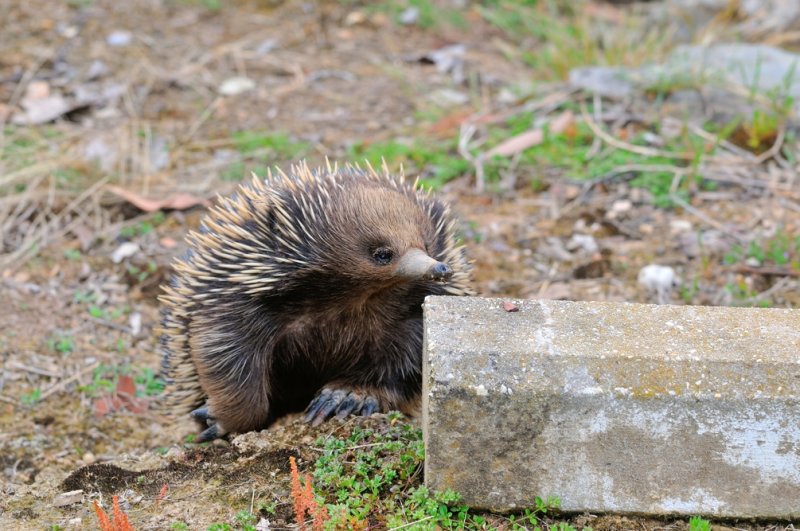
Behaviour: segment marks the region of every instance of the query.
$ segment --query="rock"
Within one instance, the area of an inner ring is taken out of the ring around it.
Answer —
[[[466,94],[460,91],[452,89],[443,88],[433,91],[429,96],[430,100],[437,105],[443,107],[449,107],[466,104],[469,100],[469,96]]]
[[[795,98],[800,97],[800,83],[798,79],[797,65],[800,60],[800,55],[767,45],[738,43],[716,44],[708,47],[692,45],[679,46],[673,51],[667,63],[666,70],[675,73],[690,74],[697,79],[708,79],[710,83],[722,86],[731,84],[741,86],[749,91],[756,90],[762,93],[774,90],[782,91],[786,89],[785,93]]]
[[[399,15],[398,20],[401,24],[406,25],[411,25],[416,24],[419,19],[420,12],[419,8],[415,6],[411,6],[406,9]]]
[[[60,493],[55,496],[52,503],[53,507],[62,507],[71,505],[79,503],[82,503],[83,499],[84,491],[81,489]]]
[[[244,77],[233,77],[225,80],[218,89],[219,94],[226,96],[231,96],[236,95],[253,90],[256,86],[255,82],[251,79]]]
[[[679,284],[675,271],[672,267],[655,264],[651,264],[642,268],[639,272],[637,278],[638,283],[646,289],[650,295],[655,295],[657,304],[667,304],[670,300],[670,294],[673,288]]]
[[[139,250],[139,245],[134,242],[124,242],[117,247],[111,254],[111,260],[115,263],[120,263],[124,260],[136,254]]]
[[[741,21],[735,27],[737,34],[741,34],[750,39],[754,39],[779,33],[800,29],[800,4],[795,0],[742,0],[736,3],[736,15]],[[688,25],[687,30],[692,34],[702,31],[707,24],[731,7],[730,0],[667,0],[667,8],[670,16]]]
[[[569,75],[569,82],[573,87],[611,98],[625,98],[633,93],[661,86],[666,90],[673,86],[698,86],[710,87],[708,97],[723,107],[731,105],[731,97],[729,89],[731,85],[738,86],[746,93],[755,90],[761,93],[775,92],[784,96],[791,96],[797,101],[800,97],[800,73],[796,67],[800,60],[800,55],[767,45],[738,43],[726,43],[708,46],[688,45],[678,46],[663,64],[646,65],[638,69],[627,69],[620,67],[585,67],[573,69]],[[745,104],[736,102],[740,108]]]
[[[595,66],[591,67],[582,67],[571,70],[569,74],[569,82],[572,87],[590,92],[605,97],[621,99],[633,94],[635,89],[635,85],[631,79],[631,71],[621,67],[610,67]]]
[[[106,42],[109,46],[116,47],[123,47],[128,45],[132,42],[133,36],[130,31],[122,30],[115,30],[106,36]]]
[[[499,299],[428,297],[424,305],[423,428],[426,447],[425,484],[435,490],[455,489],[467,505],[506,511],[530,506],[535,496],[559,496],[563,511],[672,514],[796,520],[800,517],[800,414],[800,310],[644,305],[616,303],[514,300],[519,312],[504,312]]]

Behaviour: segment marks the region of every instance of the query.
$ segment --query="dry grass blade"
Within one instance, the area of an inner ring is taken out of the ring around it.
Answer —
[[[600,127],[591,116],[589,112],[585,101],[582,101],[580,105],[581,113],[583,120],[596,136],[612,147],[644,156],[651,157],[659,157],[687,161],[692,161],[695,157],[695,153],[681,153],[673,152],[631,144],[625,141],[615,138]]]
[[[0,187],[3,187],[18,183],[26,183],[31,177],[48,175],[58,168],[66,166],[73,161],[72,157],[66,156],[33,164],[17,170],[9,172],[0,177]]]
[[[754,164],[761,164],[772,158],[777,156],[779,154],[784,142],[786,131],[785,125],[781,125],[778,129],[775,141],[769,149],[754,159]]]
[[[48,209],[42,209],[35,219],[23,240],[18,244],[16,250],[0,258],[0,266],[7,267],[18,265],[37,252],[39,248],[63,236],[84,219],[85,213],[79,207],[85,202],[99,192],[111,177],[107,176],[97,181],[75,198],[55,215]],[[18,223],[26,218],[18,216],[12,222]],[[70,215],[75,215],[70,221],[66,221]],[[4,232],[12,227],[4,227]]]

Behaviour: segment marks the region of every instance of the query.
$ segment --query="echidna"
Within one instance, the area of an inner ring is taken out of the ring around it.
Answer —
[[[203,221],[199,231],[188,234],[189,252],[174,262],[175,275],[161,298],[164,308],[162,344],[166,410],[194,416],[204,430],[197,440],[209,440],[228,433],[262,429],[284,413],[306,410],[306,420],[317,424],[329,418],[397,409],[412,413],[421,391],[422,303],[427,294],[469,295],[469,266],[454,234],[455,224],[445,204],[388,172],[349,166],[311,170],[303,163],[287,173],[279,172],[239,187],[235,195],[220,200]]]

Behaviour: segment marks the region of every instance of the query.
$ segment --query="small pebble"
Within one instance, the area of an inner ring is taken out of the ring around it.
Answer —
[[[132,41],[132,35],[129,31],[123,30],[115,30],[106,36],[106,41],[109,46],[116,47],[123,47],[129,45]]]
[[[120,263],[125,259],[131,257],[139,251],[139,244],[132,242],[124,242],[118,247],[114,251],[111,255],[111,260],[115,263]]]
[[[411,25],[416,23],[419,19],[420,12],[419,8],[413,6],[408,8],[400,14],[398,20],[401,24],[406,25]]]
[[[251,79],[244,77],[234,77],[227,79],[218,87],[218,93],[224,96],[231,96],[240,94],[252,90],[256,87],[256,83]]]

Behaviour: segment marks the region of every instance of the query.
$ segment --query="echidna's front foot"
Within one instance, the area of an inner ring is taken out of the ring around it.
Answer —
[[[324,387],[312,400],[306,410],[304,420],[316,426],[334,416],[341,419],[351,414],[357,415],[368,416],[377,411],[380,406],[378,399],[365,393],[349,389]]]
[[[193,441],[197,443],[208,442],[218,438],[224,435],[225,431],[221,429],[216,420],[210,412],[208,406],[203,406],[191,412],[191,416],[197,421],[200,426],[208,426]]]

